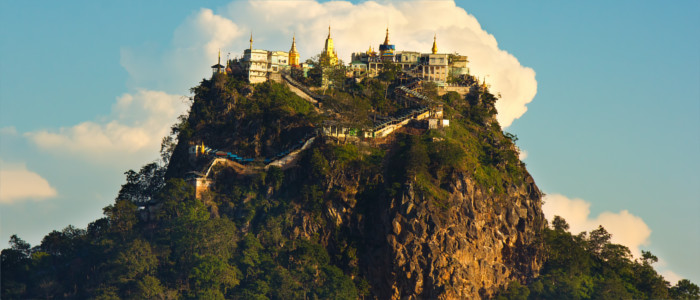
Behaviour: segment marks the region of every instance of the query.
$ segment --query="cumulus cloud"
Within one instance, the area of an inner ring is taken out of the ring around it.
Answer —
[[[68,153],[106,164],[119,163],[143,162],[146,157],[152,157],[158,152],[160,143],[163,137],[167,135],[171,126],[176,122],[177,117],[187,110],[186,102],[183,96],[172,95],[158,91],[141,90],[134,94],[125,94],[117,98],[117,102],[113,105],[111,114],[100,121],[86,121],[71,127],[65,127],[55,131],[42,130],[33,132],[25,133],[25,136],[42,149],[53,152]]]
[[[0,204],[10,204],[25,200],[41,200],[57,196],[56,190],[50,185],[48,181],[36,173],[28,170],[24,164],[9,164],[0,160]]]
[[[563,195],[557,194],[551,194],[544,197],[543,211],[547,219],[551,222],[555,215],[563,217],[570,226],[570,231],[575,234],[584,231],[590,231],[595,229],[601,224],[612,236],[611,241],[628,247],[636,257],[640,257],[641,253],[640,247],[649,244],[649,238],[651,231],[644,221],[639,217],[632,214],[625,210],[616,213],[608,212],[604,212],[593,218],[590,214],[590,203],[582,199],[577,198],[571,199]]]
[[[519,155],[519,159],[521,160],[525,160],[528,156],[528,152],[524,150],[520,149]]]
[[[354,4],[349,2],[335,1],[321,3],[314,1],[234,1],[218,14],[208,9],[202,9],[185,20],[176,30],[171,44],[163,51],[153,50],[153,46],[146,46],[122,49],[122,64],[131,76],[130,83],[135,86],[147,86],[168,91],[180,91],[194,85],[210,72],[209,66],[215,64],[218,48],[223,49],[223,55],[240,56],[243,50],[249,47],[249,36],[253,34],[254,48],[286,51],[290,48],[292,35],[296,34],[297,45],[303,59],[312,57],[321,52],[330,24],[336,48],[341,59],[348,63],[351,52],[365,51],[370,45],[376,49],[384,39],[386,27],[390,28],[390,40],[399,50],[430,51],[434,35],[437,34],[439,53],[458,53],[469,56],[471,73],[488,81],[493,92],[502,96],[496,105],[499,112],[498,120],[505,128],[527,111],[526,104],[532,101],[537,91],[535,73],[531,68],[523,67],[514,56],[499,48],[495,38],[482,29],[478,21],[452,1],[414,1],[395,3],[379,3],[371,1]]]

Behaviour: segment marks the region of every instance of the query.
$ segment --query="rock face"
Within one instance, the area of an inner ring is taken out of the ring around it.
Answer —
[[[325,214],[335,225],[356,227],[360,236],[366,246],[358,260],[364,277],[371,283],[373,293],[377,299],[471,299],[488,298],[501,287],[514,280],[524,282],[537,275],[543,261],[543,252],[539,237],[544,226],[544,218],[541,208],[541,193],[529,175],[523,184],[506,188],[506,192],[495,196],[492,190],[482,190],[468,175],[462,174],[453,177],[447,201],[437,201],[427,197],[410,182],[405,183],[399,195],[385,201],[377,201],[366,219],[353,221],[353,208],[344,201],[336,202],[326,208]],[[312,228],[304,223],[302,231],[313,232],[322,228]]]
[[[377,232],[376,239],[384,235],[385,246],[370,259],[365,267],[370,279],[374,279],[379,298],[404,299],[474,299],[488,297],[500,287],[513,280],[525,280],[536,275],[542,263],[538,237],[544,225],[544,219],[541,208],[541,194],[530,177],[524,185],[508,187],[506,194],[499,197],[493,197],[491,192],[480,189],[466,176],[457,176],[450,188],[449,200],[445,203],[437,203],[421,196],[410,183],[406,184],[402,195],[390,201],[380,224],[368,232]]]

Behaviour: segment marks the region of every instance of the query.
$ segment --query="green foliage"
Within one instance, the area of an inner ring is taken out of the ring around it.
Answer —
[[[521,285],[518,281],[513,281],[509,283],[509,284],[506,290],[494,298],[500,300],[527,300],[530,294],[530,290],[526,287]]]
[[[452,91],[445,93],[441,98],[441,99],[446,105],[453,106],[457,106],[462,99],[463,97],[458,94],[457,92]]]
[[[575,236],[568,232],[568,225],[563,218],[555,216],[552,229],[546,228],[544,234],[548,257],[539,277],[525,287],[516,282],[511,283],[507,289],[500,292],[496,299],[666,299],[670,297],[674,299],[698,299],[698,286],[685,280],[672,287],[651,267],[658,259],[649,252],[643,251],[641,259],[633,260],[630,251],[625,246],[610,243],[611,236],[602,226],[588,233]]]
[[[165,185],[164,176],[166,169],[154,162],[143,166],[138,173],[132,170],[125,172],[127,182],[122,186],[117,197],[119,199],[127,200],[136,204],[145,204],[155,199],[156,196]]]
[[[390,61],[385,61],[382,65],[382,69],[379,73],[377,77],[381,80],[388,83],[395,81],[401,70],[401,66]]]
[[[329,169],[329,162],[321,152],[317,149],[313,149],[310,162],[311,171],[311,175],[313,178],[320,179],[324,177],[327,173]]]
[[[359,158],[360,154],[358,150],[358,147],[352,144],[346,144],[333,148],[333,162],[341,166],[346,165],[346,164]]]
[[[38,246],[33,247],[15,235],[10,238],[10,248],[2,250],[1,287],[2,299],[351,299],[376,297],[363,268],[377,241],[359,238],[358,231],[382,217],[382,209],[408,185],[437,207],[446,208],[450,180],[457,175],[469,175],[482,187],[501,194],[507,186],[521,183],[528,175],[515,149],[516,136],[503,132],[494,117],[496,96],[475,87],[465,98],[450,92],[440,98],[452,120],[450,127],[426,132],[416,127],[394,135],[395,141],[384,148],[359,144],[318,143],[300,155],[297,168],[281,169],[276,167],[240,175],[235,168],[214,169],[212,175],[216,183],[201,199],[196,199],[193,187],[177,177],[192,169],[186,157],[188,142],[204,142],[211,147],[226,147],[258,157],[276,153],[303,137],[322,120],[313,106],[290,91],[286,86],[271,81],[250,87],[241,76],[216,75],[192,89],[194,95],[190,115],[181,117],[161,148],[163,162],[169,162],[168,170],[154,163],[126,172],[126,181],[114,203],[104,208],[104,217],[89,224],[86,230],[71,227],[48,233]],[[565,220],[555,217],[553,227],[542,233],[548,259],[539,277],[524,285],[514,281],[497,298],[502,299],[564,299],[659,298],[698,299],[698,286],[684,279],[671,288],[652,267],[658,258],[647,252],[635,261],[626,247],[610,243],[610,234],[601,227],[584,235],[571,235]],[[392,93],[400,72],[395,65],[386,64],[379,77],[345,82],[343,68],[328,70],[326,74],[335,84],[322,108],[339,113],[338,122],[359,129],[369,124],[369,113],[390,114],[407,104],[393,102]],[[319,84],[324,71],[319,66],[309,71],[310,81]],[[425,83],[422,92],[437,101],[437,86]],[[332,215],[338,207],[353,214]],[[377,240],[386,238],[378,233]]]
[[[695,284],[686,279],[682,279],[677,282],[677,284],[670,289],[670,296],[674,299],[700,299],[700,288]]]

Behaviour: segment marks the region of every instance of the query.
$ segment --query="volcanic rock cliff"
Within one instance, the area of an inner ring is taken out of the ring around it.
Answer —
[[[450,184],[448,200],[445,204],[447,208],[435,205],[424,196],[416,193],[412,185],[406,184],[401,197],[392,199],[383,216],[381,225],[370,231],[378,233],[374,237],[383,253],[372,258],[374,262],[367,272],[383,280],[381,294],[394,299],[414,298],[435,299],[472,299],[491,295],[495,288],[502,286],[513,279],[524,280],[536,274],[542,262],[538,255],[537,238],[543,224],[539,192],[532,181],[522,185],[509,187],[505,194],[497,196],[477,186],[467,175],[457,175]]]
[[[356,136],[329,136],[319,133],[321,125],[347,116],[345,126],[363,126],[352,112],[363,107],[390,116],[392,109],[379,110],[374,107],[373,93],[381,95],[386,87],[375,79],[331,92],[324,113],[293,93],[283,84],[270,82],[250,87],[231,76],[216,76],[196,88],[192,112],[175,130],[180,135],[166,177],[207,176],[208,188],[199,196],[214,218],[230,218],[237,226],[237,235],[255,237],[264,249],[279,254],[276,249],[291,249],[280,267],[287,270],[300,261],[296,250],[301,242],[319,245],[328,255],[328,264],[337,268],[354,284],[357,297],[384,299],[464,299],[487,298],[512,281],[527,282],[539,273],[543,257],[541,234],[545,221],[541,208],[541,193],[519,159],[513,136],[502,132],[494,118],[496,98],[484,88],[473,86],[470,93],[462,96],[452,92],[439,97],[427,87],[420,91],[444,105],[445,116],[451,118],[451,126],[429,130],[425,122],[413,120],[384,138],[366,139]],[[268,164],[281,156],[275,153],[295,153],[295,159],[280,167]],[[283,151],[308,136],[316,136],[303,151]],[[228,155],[228,163],[213,164],[215,146],[220,155]],[[329,284],[325,276],[311,281],[320,285]],[[230,159],[244,157],[258,157],[250,161]],[[316,274],[326,269],[316,266]]]
[[[333,240],[332,233],[340,227],[345,228],[348,236],[362,244],[358,260],[361,275],[371,284],[374,296],[380,299],[469,299],[488,298],[499,288],[514,280],[525,282],[536,275],[542,263],[540,234],[544,224],[541,207],[541,194],[529,175],[522,184],[509,184],[503,193],[496,193],[491,189],[481,187],[468,174],[460,173],[449,178],[444,201],[435,201],[434,197],[417,187],[412,179],[405,182],[394,197],[373,197],[359,200],[352,195],[354,191],[363,190],[361,180],[341,180],[327,187],[328,191],[341,190],[350,192],[326,202],[321,214],[327,222],[327,226],[315,226],[312,212],[298,212],[292,231],[302,238],[322,237],[324,245],[332,249],[336,247],[332,243],[343,243],[343,240]],[[360,208],[356,202],[370,201]]]

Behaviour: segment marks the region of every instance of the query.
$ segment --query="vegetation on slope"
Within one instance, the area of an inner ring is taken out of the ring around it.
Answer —
[[[452,92],[438,98],[428,85],[424,89],[434,103],[442,102],[452,126],[441,130],[419,130],[399,132],[386,145],[319,143],[301,155],[298,168],[284,170],[274,167],[252,174],[241,175],[228,168],[214,169],[215,186],[198,200],[191,186],[180,179],[191,167],[186,156],[189,141],[250,156],[263,156],[277,153],[325,120],[309,103],[293,94],[286,86],[272,82],[249,86],[240,77],[218,75],[194,88],[191,112],[172,128],[179,144],[175,147],[173,137],[164,139],[163,157],[168,167],[154,163],[129,172],[114,204],[104,208],[104,217],[89,224],[86,230],[70,227],[50,233],[34,248],[14,235],[9,248],[2,251],[2,297],[6,299],[59,298],[74,299],[354,299],[372,296],[372,287],[362,271],[363,253],[372,252],[372,240],[362,240],[363,226],[382,213],[375,209],[399,193],[403,183],[414,181],[420,192],[439,206],[452,176],[467,174],[492,193],[504,193],[506,186],[518,183],[528,175],[523,163],[519,160],[514,135],[504,134],[494,117],[496,98],[485,90],[476,88],[464,97]],[[525,287],[514,282],[501,296],[508,298],[588,298],[610,295],[640,298],[697,295],[697,286],[685,280],[672,288],[650,267],[654,257],[649,254],[641,261],[633,262],[625,248],[609,244],[609,237],[602,229],[587,236],[572,236],[559,221],[553,230],[547,229],[544,241],[549,250],[549,260],[541,276]],[[377,79],[345,83],[330,91],[327,107],[350,124],[366,125],[370,112],[386,116],[403,107],[390,99],[397,74],[389,68]],[[332,214],[338,202],[354,212],[348,220]],[[633,274],[646,274],[635,280]]]
[[[545,243],[548,249],[548,258],[538,278],[524,286],[517,282],[512,282],[507,289],[501,292],[497,299],[700,299],[700,288],[686,279],[681,280],[673,287],[653,269],[652,265],[658,261],[657,257],[646,251],[642,251],[642,257],[634,260],[628,247],[610,242],[611,236],[602,226],[595,230],[574,235],[568,231],[569,226],[563,218],[556,216],[552,223],[552,227],[545,229]]]

